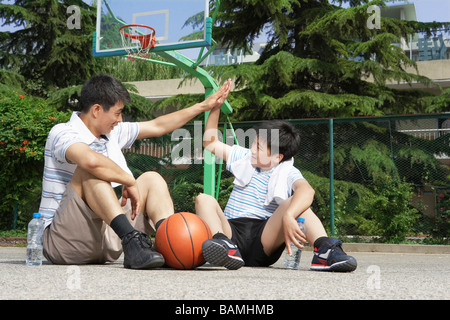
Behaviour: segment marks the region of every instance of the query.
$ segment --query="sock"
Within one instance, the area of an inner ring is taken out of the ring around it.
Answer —
[[[219,239],[230,240],[227,236],[222,233],[218,232],[213,236],[213,239]]]
[[[329,237],[323,236],[325,237],[320,237],[315,240],[314,245],[315,248],[320,248],[323,244],[323,243],[329,239]]]
[[[155,227],[155,231],[157,231],[162,222],[166,219],[164,218],[162,219],[160,219],[160,220],[156,222]]]
[[[135,230],[130,223],[127,218],[125,214],[120,214],[117,216],[111,221],[110,226],[115,232],[119,237],[121,239],[126,235],[131,232]]]

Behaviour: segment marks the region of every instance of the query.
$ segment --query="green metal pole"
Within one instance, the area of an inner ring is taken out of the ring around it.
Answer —
[[[203,185],[204,193],[213,196],[215,196],[215,157],[212,153],[205,149],[204,152],[204,159],[203,163],[204,163],[203,181]],[[205,115],[204,119],[205,123],[206,124],[208,116],[209,116],[209,112],[208,111]],[[205,96],[208,96],[213,93],[211,91],[208,95],[208,89],[207,92]]]
[[[174,51],[157,52],[157,54],[161,56],[171,63],[174,64],[198,78],[205,88],[205,97],[207,98],[216,91],[219,87],[215,80],[203,69],[199,67],[194,67],[194,62],[178,52]],[[204,150],[204,175],[203,179],[204,185],[204,193],[215,197],[215,156],[207,150]],[[227,115],[231,113],[232,109],[227,100],[221,107],[222,112]],[[209,112],[206,112],[204,118],[205,125],[209,114]]]
[[[334,123],[333,119],[329,119],[329,155],[330,187],[330,221],[331,235],[335,237],[335,228],[334,219],[335,221],[334,212],[334,136],[333,138],[334,130]]]

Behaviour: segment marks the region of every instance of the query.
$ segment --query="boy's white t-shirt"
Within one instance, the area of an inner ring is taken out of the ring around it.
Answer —
[[[250,181],[246,186],[242,187],[235,185],[230,195],[230,197],[224,211],[225,215],[229,219],[242,218],[244,217],[258,219],[268,219],[275,211],[279,206],[274,199],[266,207],[265,202],[268,191],[269,180],[275,169],[275,167],[267,171],[256,169]],[[251,151],[249,149],[234,145],[227,160],[227,170],[233,173],[230,166],[234,162],[246,157]],[[292,190],[292,186],[296,180],[305,180],[298,168],[292,167],[289,171],[286,182],[287,186],[287,190]]]

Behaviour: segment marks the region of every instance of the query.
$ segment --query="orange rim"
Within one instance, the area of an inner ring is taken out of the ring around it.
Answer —
[[[142,48],[154,48],[156,44],[155,37],[156,30],[146,25],[138,24],[128,24],[128,25],[121,26],[119,30],[125,37],[136,40],[139,40]],[[125,33],[123,29],[127,28],[128,27],[140,27],[149,29],[151,31],[150,33],[141,35]]]

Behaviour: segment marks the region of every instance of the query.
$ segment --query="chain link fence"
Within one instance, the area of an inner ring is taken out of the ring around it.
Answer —
[[[423,243],[448,243],[450,228],[449,216],[450,210],[450,129],[446,121],[450,115],[433,115],[337,119],[291,120],[299,131],[302,141],[302,148],[295,158],[295,164],[316,191],[313,208],[330,234],[350,238],[354,241],[374,241],[400,242],[406,239],[419,240]],[[181,128],[170,135],[141,142],[125,153],[130,167],[136,176],[148,170],[158,171],[167,180],[174,202],[176,211],[194,211],[194,198],[203,190],[202,129],[201,122]],[[220,204],[224,208],[233,186],[233,178],[223,165],[216,163],[216,173],[220,184],[217,196]],[[241,122],[232,124],[240,146],[250,147],[252,140],[251,134],[247,134],[257,122]],[[226,130],[226,142],[232,144],[234,140],[229,124]]]

